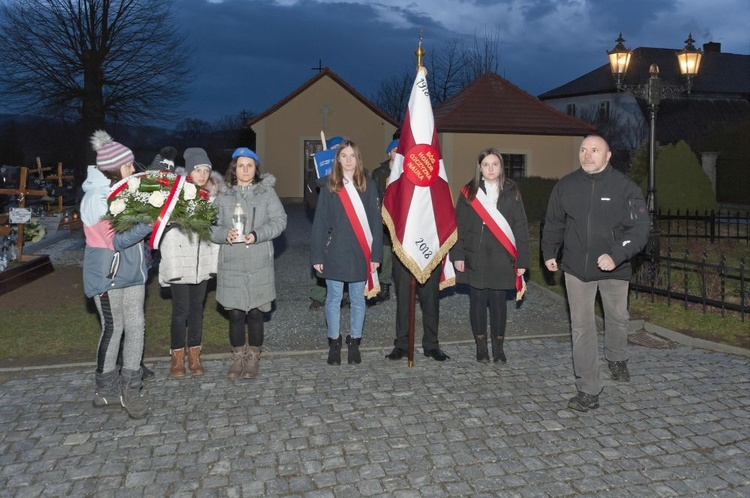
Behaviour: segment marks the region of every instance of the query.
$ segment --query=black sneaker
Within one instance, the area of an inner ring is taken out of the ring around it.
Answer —
[[[630,377],[629,372],[627,366],[627,361],[608,361],[608,365],[611,373],[612,380],[620,382],[630,382]]]
[[[589,411],[591,409],[595,409],[599,408],[598,395],[592,395],[578,391],[576,396],[570,399],[568,403],[568,408],[578,411],[585,412]]]

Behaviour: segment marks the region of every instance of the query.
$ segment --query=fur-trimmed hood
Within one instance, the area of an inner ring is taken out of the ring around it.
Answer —
[[[270,173],[266,173],[261,175],[261,182],[251,185],[246,188],[257,188],[261,192],[268,190],[272,190],[276,184],[276,179],[274,175]],[[223,183],[220,188],[219,192],[226,192],[231,190],[236,187],[237,188],[242,188],[236,185],[232,186],[223,181]]]

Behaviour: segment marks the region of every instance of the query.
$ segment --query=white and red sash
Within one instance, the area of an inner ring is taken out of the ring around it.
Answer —
[[[515,242],[515,237],[509,223],[482,189],[478,189],[475,198],[469,201],[468,196],[468,189],[466,186],[460,191],[466,198],[470,205],[480,217],[491,232],[517,262],[518,254]],[[516,275],[516,300],[520,300],[523,296],[526,290],[526,285],[522,275]],[[514,267],[514,272],[517,268],[518,267]]]
[[[351,181],[344,180],[344,188],[339,190],[338,194],[356,237],[359,244],[365,256],[368,277],[366,282],[365,295],[368,298],[372,298],[378,293],[380,289],[377,271],[371,272],[371,250],[373,238],[364,206],[358,192]]]

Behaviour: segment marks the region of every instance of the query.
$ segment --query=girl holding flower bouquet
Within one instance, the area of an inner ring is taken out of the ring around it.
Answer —
[[[131,150],[114,140],[104,131],[99,130],[91,138],[91,143],[97,155],[96,166],[89,166],[87,178],[83,184],[84,195],[81,202],[81,215],[86,241],[83,266],[83,283],[86,296],[94,299],[101,321],[101,334],[98,346],[95,376],[96,389],[93,403],[95,407],[113,406],[118,402],[125,408],[131,418],[144,418],[149,408],[141,394],[142,380],[140,367],[143,353],[145,320],[144,315],[145,286],[147,275],[144,238],[150,235],[152,226],[140,222],[128,230],[115,233],[108,219],[103,219],[108,213],[107,199],[111,185],[134,174],[134,156]],[[123,366],[119,373],[116,362],[123,333]]]
[[[257,375],[264,334],[264,313],[271,311],[272,303],[276,296],[275,285],[273,240],[281,234],[286,227],[287,215],[274,189],[275,177],[270,174],[261,175],[259,158],[255,152],[245,147],[240,147],[233,152],[231,161],[225,177],[225,186],[214,201],[218,208],[218,222],[212,229],[211,240],[220,245],[216,299],[229,313],[229,337],[232,350],[232,362],[228,374],[230,381],[240,378],[251,379]],[[241,210],[244,216],[241,231],[233,223],[233,214]]]
[[[186,332],[187,327],[187,353],[190,372],[194,376],[204,375],[205,371],[200,361],[204,305],[208,281],[217,271],[218,246],[208,241],[199,240],[197,234],[189,234],[176,223],[166,231],[159,246],[161,261],[159,268],[159,282],[162,287],[171,287],[172,303],[170,355],[171,357],[170,377],[180,378],[185,376]],[[212,176],[212,164],[203,148],[189,148],[184,151],[185,167],[184,171],[176,170],[177,175],[186,173],[201,195],[207,196],[213,202],[222,179]]]

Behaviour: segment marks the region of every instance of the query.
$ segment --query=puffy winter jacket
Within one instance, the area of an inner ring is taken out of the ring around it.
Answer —
[[[273,239],[281,235],[287,225],[287,215],[274,189],[275,177],[267,172],[259,183],[244,187],[237,186],[224,187],[216,198],[215,203],[218,209],[218,220],[211,233],[212,241],[220,245],[219,253],[216,300],[226,308],[248,311],[260,307],[263,311],[270,310],[270,304],[276,297],[275,284]],[[226,241],[226,237],[232,226],[232,213],[239,202],[247,216],[247,233],[254,231],[256,235],[256,242],[250,246],[238,241],[230,245]]]
[[[209,241],[200,241],[197,235],[190,236],[178,227],[172,227],[163,235],[159,248],[161,259],[159,265],[159,282],[162,287],[166,287],[172,284],[196,284],[215,276],[217,272],[219,246]]]
[[[542,253],[545,261],[556,258],[561,245],[563,246],[562,269],[583,281],[610,279],[629,280],[632,268],[627,262],[646,246],[649,232],[649,219],[644,198],[638,186],[628,177],[608,164],[602,172],[590,175],[581,168],[561,178],[552,191],[545,219],[542,242]],[[597,259],[603,254],[609,254],[617,266],[613,271],[601,271],[597,265]]]
[[[147,277],[146,247],[143,241],[152,231],[152,227],[141,223],[126,232],[115,233],[109,221],[100,219],[107,213],[107,197],[111,182],[94,166],[89,166],[87,177],[82,186],[84,193],[81,203],[81,219],[83,223],[86,240],[83,267],[83,281],[85,296],[90,297],[115,289],[145,284]]]

